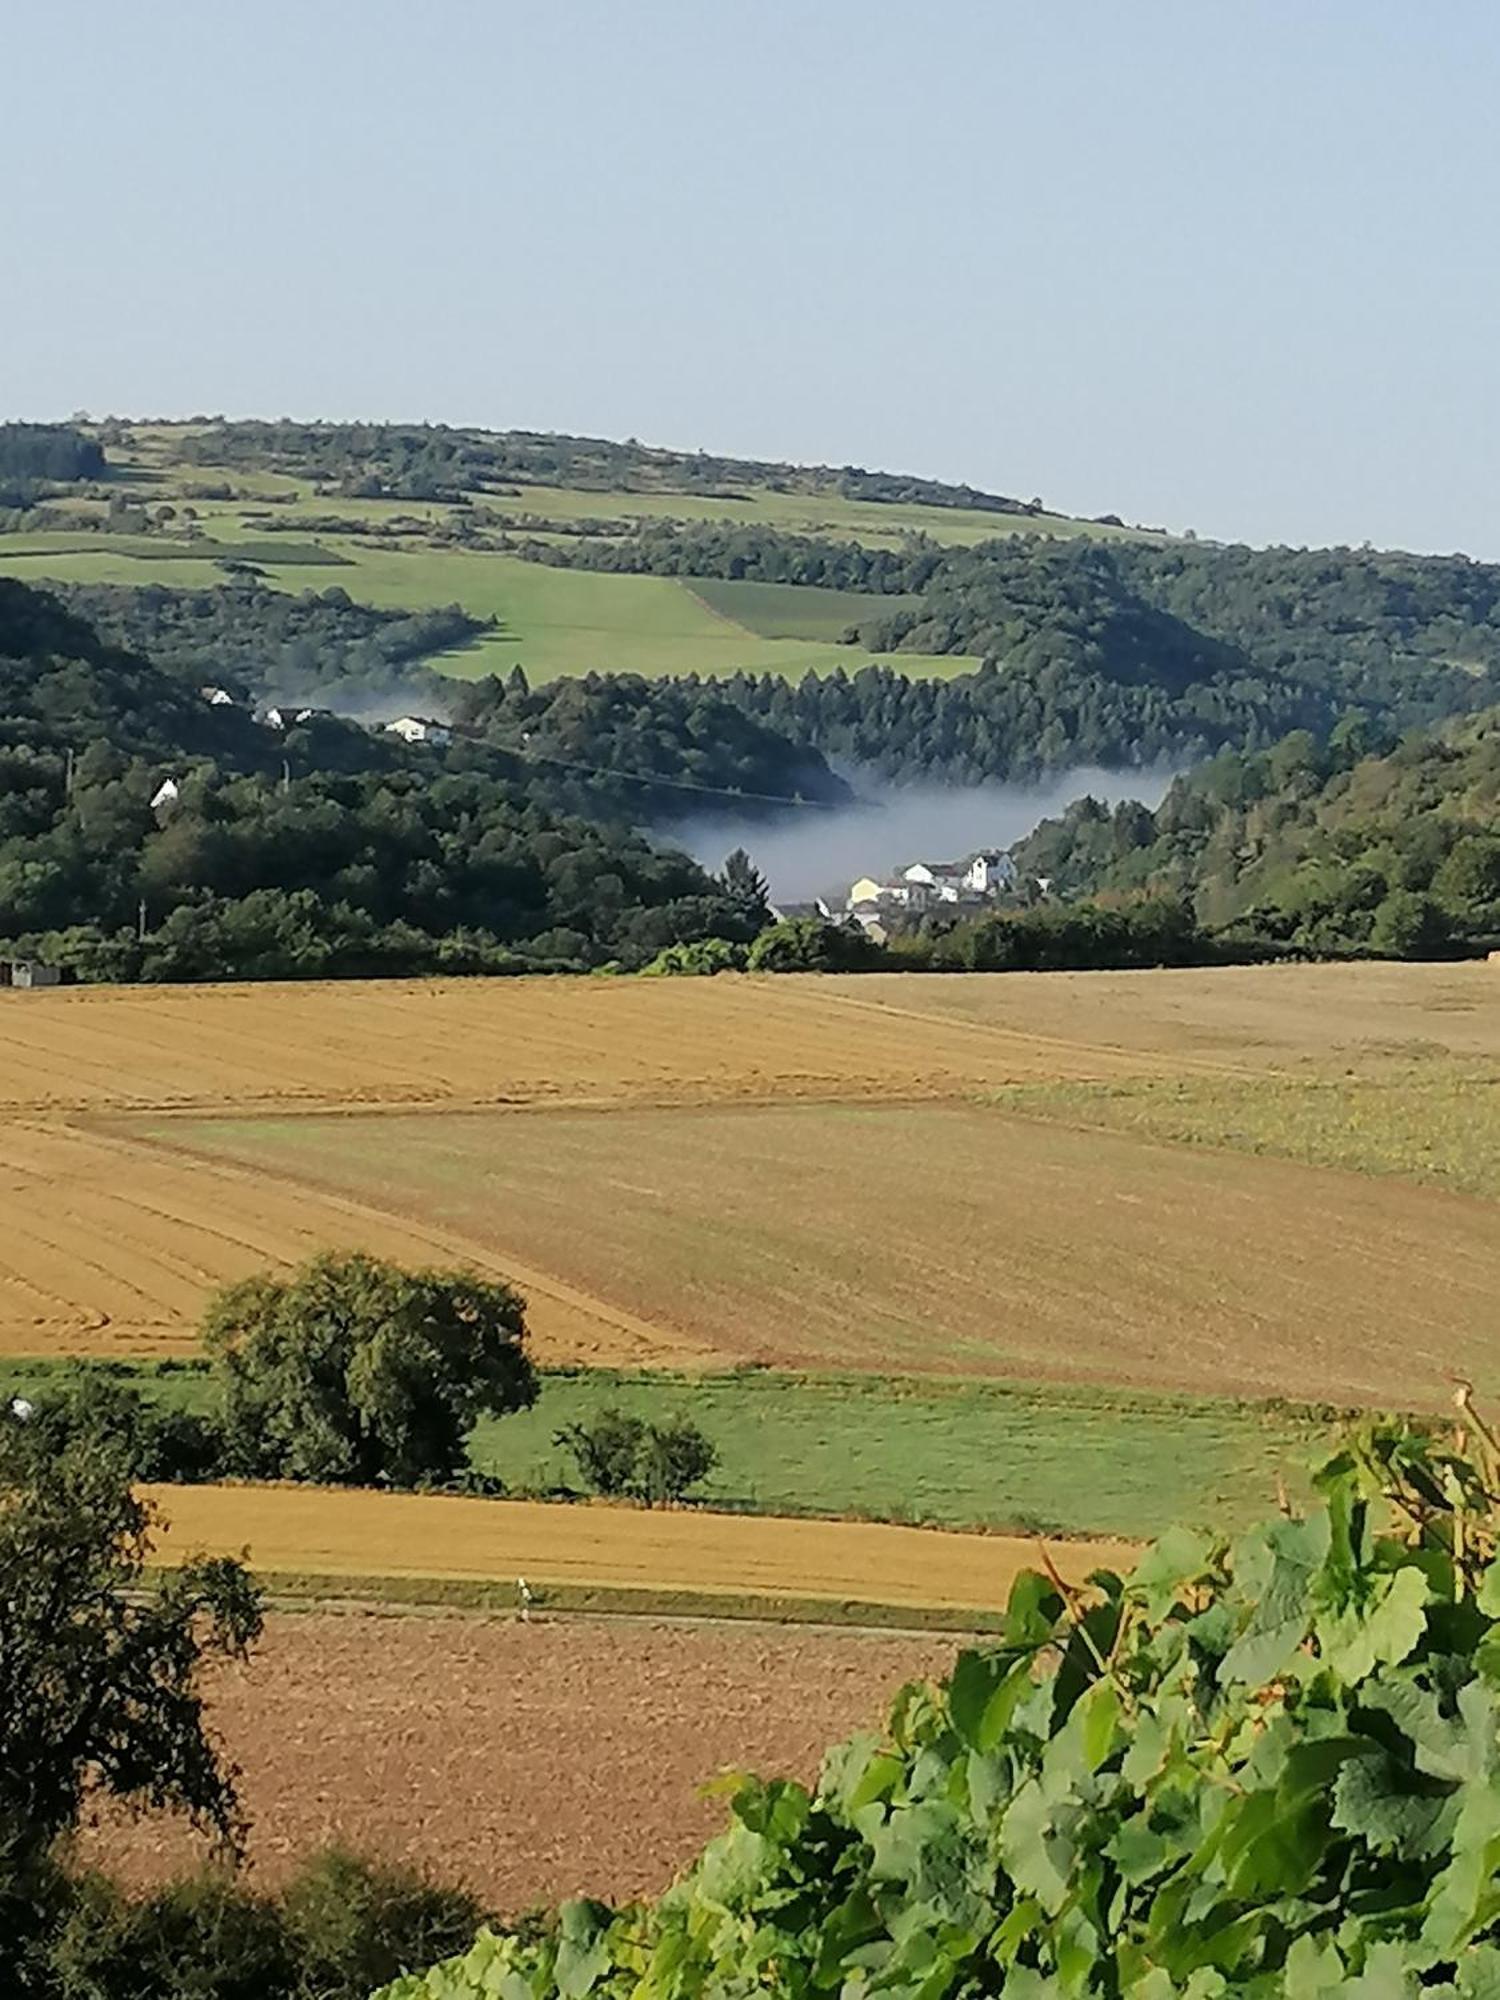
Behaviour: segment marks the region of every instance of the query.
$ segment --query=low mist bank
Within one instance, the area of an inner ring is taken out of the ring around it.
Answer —
[[[786,901],[824,896],[840,906],[851,882],[862,876],[885,877],[912,860],[950,860],[984,847],[1005,848],[1086,793],[1111,803],[1128,798],[1155,807],[1171,780],[1172,772],[1079,767],[1034,785],[996,784],[971,787],[872,787],[856,777],[862,795],[857,805],[835,810],[804,809],[773,822],[733,815],[707,817],[676,826],[666,836],[707,867],[717,870],[731,850],[743,845],[768,879],[774,897]]]

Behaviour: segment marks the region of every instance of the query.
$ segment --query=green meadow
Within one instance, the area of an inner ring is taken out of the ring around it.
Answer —
[[[1333,1416],[1276,1404],[971,1381],[917,1381],[753,1370],[703,1376],[598,1370],[548,1374],[535,1409],[477,1427],[472,1462],[520,1494],[554,1494],[577,1484],[570,1457],[554,1440],[556,1432],[613,1405],[659,1420],[686,1416],[715,1441],[721,1461],[702,1492],[711,1506],[779,1515],[857,1516],[915,1524],[1068,1534],[1153,1535],[1175,1520],[1251,1521],[1273,1505],[1280,1479],[1295,1490],[1310,1456],[1335,1426]],[[204,1408],[212,1390],[205,1370],[194,1364],[31,1362],[0,1363],[0,1397],[43,1394],[77,1372],[102,1367],[172,1407]]]

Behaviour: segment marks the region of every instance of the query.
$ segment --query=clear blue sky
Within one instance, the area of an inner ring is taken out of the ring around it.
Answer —
[[[53,0],[6,10],[0,410],[13,415],[193,413],[425,419],[566,430],[962,478],[1064,507],[1257,540],[1379,542],[1500,557],[1500,256],[1500,10],[1488,0],[1025,0],[156,0]]]

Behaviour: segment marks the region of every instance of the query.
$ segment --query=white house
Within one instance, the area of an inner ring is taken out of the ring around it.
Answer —
[[[901,869],[901,879],[910,884],[919,885],[931,891],[938,900],[956,900],[964,881],[964,863],[932,863],[917,861]]]
[[[988,896],[1010,887],[1015,879],[1015,868],[1010,856],[1001,850],[978,850],[961,860],[950,862],[913,862],[902,871],[903,879],[910,883],[928,885],[938,901],[958,901],[966,894]]]
[[[201,698],[210,705],[215,706],[234,705],[234,696],[222,686],[206,685],[199,688]]]
[[[1002,850],[980,850],[971,855],[965,864],[964,886],[974,893],[982,895],[992,895],[1013,887],[1016,877],[1016,866],[1010,855]]]
[[[181,790],[179,783],[174,777],[168,777],[160,784],[150,801],[150,808],[153,812],[163,815],[167,814],[180,802]]]
[[[281,705],[268,708],[263,715],[265,725],[277,730],[286,731],[315,717],[331,714],[328,710],[306,706]]]
[[[408,743],[426,742],[439,747],[451,742],[451,731],[447,725],[431,719],[408,715],[396,718],[384,725],[385,732],[396,734]]]

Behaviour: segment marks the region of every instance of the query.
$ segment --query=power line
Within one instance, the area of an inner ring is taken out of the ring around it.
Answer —
[[[710,786],[692,781],[649,774],[623,772],[609,768],[592,766],[543,752],[505,745],[493,745],[522,761],[547,764],[583,774],[656,788],[667,788],[737,801],[762,802],[780,806],[819,811],[838,811],[845,802],[817,800]]]

